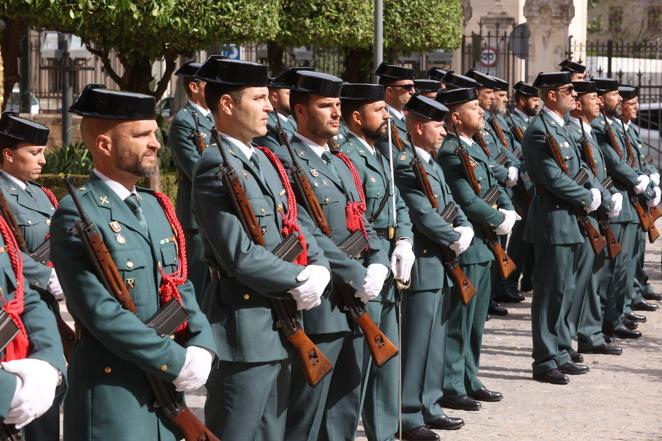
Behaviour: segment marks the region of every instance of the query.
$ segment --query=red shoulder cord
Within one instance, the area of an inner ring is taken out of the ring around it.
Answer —
[[[173,273],[167,274],[160,265],[159,270],[161,274],[161,283],[159,289],[160,298],[162,305],[174,298],[182,305],[182,299],[177,287],[186,282],[188,274],[188,267],[186,253],[186,246],[183,229],[175,213],[175,209],[167,196],[162,192],[152,192],[160,204],[172,229],[175,234],[179,264],[176,270]],[[187,328],[189,322],[185,322],[175,332],[180,332]]]
[[[53,207],[53,208],[57,209],[59,203],[56,197],[52,191],[46,187],[40,186],[41,189],[50,201]],[[46,241],[50,239],[50,232],[48,232],[45,238],[45,242]],[[49,261],[45,264],[50,267],[54,267],[51,261]]]
[[[255,147],[263,152],[274,166],[278,173],[282,184],[287,194],[287,201],[288,207],[287,212],[283,212],[282,221],[283,225],[281,232],[284,237],[295,232],[298,233],[298,240],[302,247],[302,251],[293,263],[305,266],[308,264],[307,255],[307,247],[305,238],[301,231],[300,227],[297,222],[298,212],[296,199],[292,188],[284,167],[281,161],[272,151],[265,147]]]
[[[347,227],[349,231],[354,232],[360,229],[364,237],[367,239],[367,234],[365,224],[364,214],[366,210],[366,202],[361,179],[357,170],[349,158],[339,151],[331,152],[343,161],[350,171],[356,188],[358,192],[360,201],[356,201],[348,202],[346,207]]]
[[[11,231],[4,218],[0,217],[0,234],[4,241],[6,251],[9,257],[12,268],[16,278],[16,288],[13,299],[8,303],[0,293],[4,310],[17,326],[19,330],[19,334],[6,346],[4,361],[8,361],[26,358],[28,353],[29,341],[25,327],[20,317],[24,310],[24,287],[23,264],[17,243]]]

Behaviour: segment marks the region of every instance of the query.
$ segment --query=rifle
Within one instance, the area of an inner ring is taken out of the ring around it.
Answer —
[[[48,259],[50,252],[50,241],[46,239],[34,253],[29,252],[26,241],[10,206],[3,193],[0,190],[0,211],[11,231],[21,251],[30,256],[37,261],[41,263]],[[46,289],[32,285],[30,286],[40,294],[41,299],[47,304],[54,315],[60,337],[63,347],[65,358],[68,363],[72,351],[75,340],[75,333],[66,323],[63,319],[59,311],[58,301]]]
[[[306,173],[299,163],[289,140],[285,132],[280,123],[278,115],[276,116],[279,137],[281,144],[286,146],[291,159],[291,164],[290,169],[292,178],[294,182],[298,197],[297,200],[301,202],[306,210],[312,217],[316,224],[327,237],[331,237],[332,232],[324,213]]]
[[[482,131],[477,131],[473,138],[479,145],[488,158],[491,157],[491,152],[481,132]]]
[[[375,365],[379,368],[398,354],[398,349],[391,341],[372,320],[366,311],[362,301],[353,295],[356,291],[353,287],[341,281],[339,289],[345,308],[347,314],[351,319],[362,331],[366,343],[370,351]],[[359,229],[353,233],[337,247],[345,252],[349,257],[356,258],[360,256],[362,251],[368,246],[368,241]]]
[[[4,350],[19,333],[19,329],[15,323],[3,309],[0,309],[0,352],[1,354]],[[0,441],[23,441],[24,439],[20,431],[12,424],[6,424],[2,423],[0,426]]]
[[[466,306],[477,292],[471,281],[466,275],[459,265],[454,251],[446,246],[440,245],[443,265],[449,273],[454,282],[462,301]],[[431,187],[431,185],[423,164],[414,149],[414,145],[410,134],[408,134],[409,141],[412,151],[412,159],[410,164],[417,178],[420,187],[427,197],[432,207],[437,211],[439,207],[439,202]],[[441,216],[451,227],[458,213],[458,209],[454,202],[450,201],[444,209]]]
[[[124,309],[135,314],[137,310],[136,306],[103,239],[102,234],[83,209],[70,177],[66,176],[64,180],[65,186],[77,209],[80,219],[75,222],[74,229],[84,244],[89,257],[98,276],[106,288],[116,299]],[[182,433],[186,441],[220,441],[191,411],[186,405],[182,394],[177,392],[173,384],[146,374],[147,379],[155,398],[154,409],[162,409],[165,415]],[[186,312],[179,303],[173,299],[161,307],[154,316],[147,321],[146,325],[154,329],[158,335],[164,336],[173,334],[176,329],[187,320],[188,316]]]
[[[198,115],[196,111],[192,109],[191,113],[193,117],[195,125],[194,138],[199,154],[203,153],[206,147],[206,143],[205,138],[201,131],[200,132],[200,127]]]
[[[609,258],[613,260],[621,250],[620,244],[608,222],[608,215],[606,211],[602,209],[598,211],[598,222],[601,233],[605,238],[607,242],[607,249]],[[601,184],[605,189],[610,190],[613,186],[613,181],[611,177],[607,176],[602,182]]]
[[[512,117],[511,113],[507,110],[506,111],[506,115],[510,123],[511,130],[512,130],[518,142],[522,143],[524,136],[522,129],[518,126],[516,124],[512,118]]]
[[[404,147],[404,144],[401,139],[397,130],[397,128],[394,124],[390,124],[391,133],[391,137],[398,151],[402,151]]]
[[[309,338],[305,333],[296,315],[296,308],[292,301],[275,299],[270,298],[271,307],[276,319],[276,327],[281,329],[286,338],[293,346],[297,352],[307,381],[311,386],[315,386],[333,369],[329,360]],[[231,199],[240,205],[235,205],[236,212],[245,230],[254,242],[262,246],[264,245],[264,238],[258,226],[259,235],[254,235],[248,225],[259,225],[243,187],[240,183],[238,186],[230,187]],[[303,250],[295,234],[290,234],[272,250],[273,254],[284,260],[293,261]],[[221,151],[224,163],[221,167],[228,173],[236,175],[234,168],[228,161],[217,132],[214,128],[212,135]],[[245,203],[249,206],[241,206]]]
[[[599,255],[608,243],[605,240],[589,221],[587,213],[584,212],[582,208],[573,208],[573,210],[579,225],[586,235],[595,254]],[[570,172],[568,166],[562,156],[560,147],[555,139],[549,131],[543,112],[540,112],[540,117],[544,125],[546,142],[551,151],[553,157],[556,163],[565,175],[569,176]],[[578,185],[583,185],[589,178],[588,174],[585,169],[581,169],[574,179]]]
[[[490,111],[492,117],[490,120],[490,124],[495,131],[501,142],[505,148],[509,149],[514,150],[514,146],[512,147],[510,146],[500,125],[494,112]]]

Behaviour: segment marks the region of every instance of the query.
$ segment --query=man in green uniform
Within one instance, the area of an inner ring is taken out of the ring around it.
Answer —
[[[294,375],[290,396],[287,426],[285,440],[353,440],[359,419],[364,343],[359,328],[349,324],[341,291],[346,284],[365,305],[379,295],[389,272],[388,254],[382,249],[379,238],[364,216],[365,203],[359,174],[346,156],[338,151],[330,151],[329,142],[337,133],[340,120],[340,99],[342,79],[321,72],[299,72],[290,96],[292,108],[297,124],[297,132],[291,139],[293,158],[285,146],[281,146],[276,154],[291,167],[296,162],[307,176],[314,193],[313,197],[319,202],[328,225],[328,231],[315,230],[316,239],[329,260],[334,281],[332,291],[323,298],[320,307],[304,313],[303,319],[306,332],[334,364],[334,371],[313,389],[300,376]],[[368,239],[368,246],[359,259],[353,259],[337,246],[359,230]]]
[[[628,149],[621,133],[617,131],[617,122],[613,119],[618,116],[622,100],[618,92],[618,81],[607,78],[596,78],[595,81],[600,102],[604,115],[593,120],[591,124],[607,165],[607,171],[614,181],[614,187],[622,193],[624,199],[630,202],[625,204],[619,216],[609,219],[610,224],[621,245],[621,253],[610,261],[609,278],[605,281],[608,302],[606,307],[603,328],[607,335],[622,338],[640,338],[641,332],[632,328],[637,327],[635,323],[624,317],[626,296],[634,287],[634,277],[638,244],[637,235],[640,228],[639,219],[631,202],[637,200],[642,204],[653,203],[656,195],[650,183],[650,179],[643,171],[639,171],[637,154],[634,150]],[[612,128],[616,145],[612,144],[607,128]]]
[[[196,74],[207,83],[205,99],[214,116],[219,134],[218,142],[205,151],[194,172],[193,205],[200,214],[200,227],[207,244],[206,255],[212,269],[212,280],[206,293],[203,308],[212,325],[212,330],[221,355],[219,365],[213,369],[207,384],[208,395],[205,407],[205,419],[220,439],[237,440],[284,440],[292,349],[274,322],[270,299],[294,300],[298,310],[316,308],[330,279],[328,264],[308,229],[312,222],[297,206],[282,165],[269,149],[252,147],[251,138],[265,134],[267,117],[272,108],[268,98],[266,65],[210,57]],[[246,231],[232,202],[231,189],[218,174],[219,166],[232,166],[240,181],[263,235],[263,246]],[[285,261],[270,252],[290,233],[297,234],[305,250],[294,262]],[[231,164],[224,163],[219,149],[224,149]]]
[[[445,120],[453,131],[445,138],[436,160],[440,163],[454,199],[460,206],[471,224],[476,236],[470,248],[458,258],[461,267],[478,291],[468,304],[463,304],[457,291],[451,294],[448,318],[448,333],[446,350],[442,406],[461,410],[476,411],[481,407],[480,401],[496,402],[502,399],[502,393],[488,390],[478,378],[479,362],[482,339],[492,288],[492,267],[494,256],[486,244],[486,234],[508,235],[518,217],[513,208],[509,198],[492,173],[488,156],[472,139],[477,132],[483,129],[484,117],[474,88],[460,88],[440,92],[437,98],[451,110]],[[492,206],[482,199],[494,187],[498,193],[497,206]],[[471,174],[467,171],[461,157],[463,151],[468,152]]]
[[[200,311],[191,284],[186,278],[186,263],[184,237],[172,206],[165,195],[135,186],[138,181],[153,174],[158,162],[154,98],[147,95],[108,90],[99,85],[88,85],[69,110],[82,116],[81,136],[92,157],[94,168],[87,183],[77,191],[81,206],[98,230],[136,307],[135,313],[123,307],[99,277],[85,245],[73,228],[81,217],[70,195],[62,199],[51,224],[51,255],[66,297],[68,308],[76,322],[80,337],[73,349],[68,370],[69,384],[64,403],[64,438],[68,440],[107,440],[128,439],[177,440],[182,436],[162,411],[153,407],[154,397],[146,376],[173,383],[179,392],[195,391],[206,382],[216,350],[208,321]],[[183,330],[184,342],[159,335],[145,323],[172,297],[181,303],[189,318]]]
[[[340,150],[351,159],[360,175],[366,202],[365,216],[377,234],[381,249],[391,257],[392,279],[386,283],[380,295],[367,303],[366,309],[373,320],[391,341],[399,346],[398,323],[394,279],[408,284],[415,257],[412,248],[412,228],[407,208],[394,185],[390,172],[389,160],[374,148],[375,143],[386,134],[388,117],[384,97],[383,86],[374,84],[348,83],[343,86],[341,98],[341,112],[348,130],[348,135]],[[363,364],[364,400],[362,413],[364,429],[369,440],[374,441],[392,440],[398,428],[398,366],[399,360],[395,357],[379,368],[371,364],[370,352],[364,347]]]
[[[414,73],[412,69],[385,63],[381,63],[379,67],[375,70],[375,75],[379,77],[379,84],[384,86],[385,101],[387,105],[387,109],[391,120],[391,138],[397,134],[400,139],[400,144],[407,141],[405,116],[403,112],[404,107],[415,92]],[[384,136],[376,145],[385,155],[388,151],[388,136]],[[396,140],[392,139],[393,145],[396,145]]]
[[[269,91],[269,100],[274,110],[269,113],[266,135],[256,137],[253,141],[256,145],[266,147],[275,152],[280,145],[279,126],[286,132],[289,139],[296,131],[296,123],[292,115],[290,104],[290,91],[296,78],[296,72],[304,70],[311,70],[310,68],[302,67],[293,67],[287,69],[274,78],[270,80],[268,85]]]
[[[600,286],[602,280],[608,280],[608,251],[606,247],[598,256],[593,252],[590,241],[585,240],[579,250],[580,259],[575,294],[571,300],[571,304],[566,319],[561,323],[567,325],[567,332],[570,337],[577,337],[579,353],[597,353],[619,355],[623,350],[619,347],[606,341],[602,330],[604,311],[608,301],[606,297],[607,286]],[[573,86],[578,95],[576,109],[572,111],[568,126],[568,130],[580,149],[582,160],[595,179],[595,183],[599,186],[602,196],[601,216],[617,217],[622,209],[623,195],[615,189],[612,193],[605,191],[601,184],[608,176],[604,157],[589,123],[601,113],[596,91],[597,87],[593,81],[572,81]],[[595,230],[604,233],[596,223],[598,212],[592,212],[589,218]],[[571,351],[569,338],[565,343],[566,349]]]
[[[582,374],[588,372],[588,366],[572,362],[566,347],[562,347],[566,338],[565,333],[559,331],[559,321],[565,319],[571,298],[575,295],[579,260],[579,251],[585,239],[577,221],[575,211],[593,212],[600,206],[602,198],[599,189],[578,184],[574,179],[582,166],[580,151],[567,129],[564,119],[568,113],[576,108],[575,95],[568,72],[539,73],[533,86],[538,88],[544,107],[529,125],[525,134],[524,153],[528,173],[537,190],[529,210],[524,239],[535,245],[535,260],[539,263],[534,270],[534,295],[532,300],[533,378],[538,381],[556,384],[566,384],[570,381],[566,374]],[[556,157],[548,143],[547,136],[555,140],[559,148]],[[559,158],[565,162],[566,173],[557,162]]]
[[[568,59],[564,59],[559,65],[562,72],[569,72],[570,77],[571,81],[579,81],[583,80],[586,76],[586,66]]]
[[[193,170],[207,144],[211,142],[211,131],[214,123],[210,112],[204,100],[205,82],[195,79],[194,75],[201,65],[188,60],[174,73],[182,79],[188,99],[187,104],[177,112],[171,124],[168,141],[178,173],[178,187],[176,201],[176,212],[183,228],[186,239],[187,261],[190,273],[190,279],[193,284],[198,302],[201,306],[206,287],[209,281],[209,269],[204,259],[204,249],[195,214],[192,209],[191,200],[192,180]]]
[[[439,403],[443,395],[444,361],[447,326],[447,317],[452,284],[442,263],[442,247],[450,248],[449,252],[458,255],[467,250],[473,237],[473,230],[460,209],[453,225],[444,220],[441,214],[449,203],[454,203],[440,166],[433,160],[446,134],[442,122],[448,111],[444,105],[430,98],[416,95],[405,105],[407,128],[414,146],[408,142],[406,147],[397,154],[396,169],[396,181],[410,212],[414,226],[414,246],[417,257],[414,267],[411,286],[403,296],[402,336],[403,366],[402,375],[403,389],[402,412],[403,438],[409,440],[435,440],[440,438],[430,429],[456,430],[464,425],[463,419],[446,416]],[[421,175],[430,183],[430,195],[424,190],[412,165],[414,151],[423,168]],[[437,208],[432,205],[436,199]]]
[[[436,80],[428,79],[415,79],[414,81],[416,93],[425,96],[429,98],[434,99],[436,95],[441,89],[441,82]]]
[[[453,71],[448,71],[438,68],[432,68],[428,70],[427,74],[429,79],[435,80],[440,82],[440,89],[444,89],[446,88],[445,77],[448,73]]]
[[[55,209],[51,200],[52,194],[31,181],[38,178],[45,163],[44,152],[48,139],[49,129],[45,126],[9,113],[4,113],[0,121],[0,187],[25,241],[25,252],[22,252],[24,284],[29,285],[31,289],[25,289],[25,301],[35,293],[31,290],[42,289],[44,298],[49,307],[59,310],[56,299],[62,299],[62,292],[55,270],[47,265],[49,258],[48,253],[37,259],[33,258],[28,252],[33,252],[47,240],[50,221]],[[29,441],[50,440],[59,440],[59,407],[64,391],[64,386],[57,388],[57,395],[47,412],[23,428],[25,439]],[[60,353],[57,358],[49,360],[50,364],[64,372]],[[53,316],[45,319],[44,330],[49,329]],[[37,305],[34,298],[28,302],[41,311],[42,305]],[[10,252],[7,243],[3,240],[3,252]],[[13,397],[13,390],[3,395]],[[9,265],[6,271],[12,272]],[[8,288],[3,286],[3,293]],[[54,344],[53,349],[60,347]],[[21,252],[15,249],[11,252]],[[45,396],[50,396],[50,390]]]

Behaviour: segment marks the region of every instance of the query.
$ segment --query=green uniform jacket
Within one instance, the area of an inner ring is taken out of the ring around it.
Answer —
[[[69,386],[65,400],[65,435],[68,440],[108,440],[129,439],[176,440],[166,417],[150,409],[153,398],[145,373],[166,381],[173,381],[182,370],[186,353],[185,348],[168,337],[161,337],[144,323],[157,312],[161,305],[158,291],[161,281],[161,271],[172,273],[178,264],[177,247],[172,230],[159,203],[150,190],[138,189],[143,214],[148,223],[148,232],[144,231],[130,207],[93,172],[88,183],[79,189],[78,194],[83,209],[98,229],[137,307],[136,315],[124,309],[98,278],[84,245],[72,228],[80,216],[70,196],[63,198],[51,224],[52,259],[67,300],[68,308],[75,320],[87,330],[74,346],[69,367]],[[199,310],[191,283],[187,281],[178,288],[189,318],[187,346],[194,345],[216,352],[208,321]]]
[[[277,172],[263,152],[256,149],[254,154],[259,162],[262,175],[236,146],[223,140],[223,147],[242,184],[264,235],[264,246],[256,244],[244,229],[231,200],[230,191],[218,174],[222,158],[217,146],[213,144],[205,151],[194,172],[193,206],[200,215],[200,230],[205,238],[206,256],[211,266],[220,268],[224,276],[219,280],[212,280],[207,289],[203,309],[209,319],[223,361],[238,362],[266,362],[288,358],[289,345],[274,324],[269,298],[292,299],[287,291],[300,285],[296,278],[305,267],[278,258],[270,252],[284,239],[281,233],[283,211],[288,210],[287,197]],[[329,266],[311,233],[312,223],[302,208],[298,207],[298,219],[307,242],[309,263]]]
[[[389,162],[378,150],[376,155],[371,153],[359,139],[349,131],[348,137],[341,147],[342,152],[346,154],[352,161],[360,175],[366,200],[366,211],[365,215],[370,221],[374,229],[383,230],[393,225],[393,198],[390,191],[391,183]],[[396,186],[395,191],[395,217],[397,221],[397,228],[395,240],[402,238],[413,240],[412,225],[407,207]],[[391,242],[386,238],[380,237],[379,242],[384,253],[390,255]],[[394,290],[388,290],[389,298],[380,300],[388,302],[395,302]],[[384,198],[388,199],[382,211],[377,213]]]
[[[482,136],[488,146],[489,152],[490,169],[500,184],[505,185],[508,175],[508,167],[514,166],[513,161],[514,158],[510,156],[498,138],[491,125],[490,126],[491,112],[486,111],[483,116],[484,122],[484,127],[481,131]],[[496,162],[496,157],[503,151],[509,159],[502,165]]]
[[[363,262],[349,258],[338,246],[352,234],[346,227],[346,207],[348,202],[359,201],[359,195],[350,172],[342,160],[334,156],[332,162],[339,174],[339,179],[321,158],[295,134],[290,141],[298,163],[308,175],[309,180],[326,217],[332,233],[331,239],[324,235],[317,229],[314,233],[318,243],[329,261],[333,276],[357,289],[362,286],[366,271],[364,266],[374,263],[379,263],[389,267],[388,255],[379,244],[379,239],[371,225],[366,222],[369,245],[363,256]],[[334,289],[322,302],[320,306],[312,310],[304,312],[304,323],[308,334],[319,334],[341,332],[350,330],[339,292]],[[291,166],[291,158],[286,148],[282,146],[276,152],[287,167]]]
[[[546,141],[544,124],[539,113],[531,122],[525,133],[524,148],[524,155],[529,176],[538,189],[543,188],[545,193],[538,191],[529,208],[524,240],[532,244],[553,245],[583,243],[584,237],[579,227],[573,208],[582,208],[591,205],[592,197],[590,189],[575,183],[574,178],[582,167],[580,150],[566,127],[562,127],[548,114],[544,115],[550,133],[558,143],[562,157],[569,169],[569,175],[565,174],[557,164]]]
[[[55,321],[46,304],[40,299],[39,295],[26,284],[24,292],[24,310],[21,315],[29,340],[28,358],[39,359],[47,362],[57,369],[64,375],[66,370],[62,347]],[[15,296],[16,278],[6,249],[4,240],[0,237],[0,284],[0,294],[3,298],[3,302],[10,302]],[[16,387],[16,375],[0,369],[0,422],[7,416]]]
[[[176,202],[176,210],[177,216],[183,228],[188,229],[197,229],[198,225],[191,206],[192,197],[191,193],[193,169],[200,156],[195,134],[196,130],[195,116],[197,117],[199,130],[204,136],[208,146],[211,142],[211,131],[214,126],[213,122],[205,116],[200,114],[190,103],[178,111],[171,124],[168,141],[179,175]]]
[[[274,111],[269,113],[267,125],[267,132],[265,136],[257,137],[252,140],[255,145],[266,147],[275,152],[280,145],[280,140],[276,118],[276,112]],[[297,126],[295,121],[292,116],[285,117],[280,115],[281,119],[280,120],[281,125],[289,139],[296,131]]]
[[[459,239],[460,235],[441,217],[441,213],[450,202],[454,202],[450,189],[446,183],[443,172],[438,164],[422,161],[433,193],[436,197],[439,205],[437,209],[433,208],[426,194],[422,188],[411,166],[412,151],[409,146],[396,157],[396,181],[403,198],[409,208],[414,228],[414,251],[416,258],[412,272],[412,278],[411,291],[426,291],[441,290],[444,286],[448,287],[453,286],[452,281],[446,272],[442,262],[441,246],[448,246]],[[455,226],[470,226],[461,208],[455,220]]]
[[[640,159],[643,163],[644,169],[647,173],[659,173],[657,167],[651,163],[646,163],[646,159],[653,159],[649,157],[650,148],[648,144],[647,144],[641,140],[639,133],[634,124],[630,123],[626,128],[629,137],[635,149],[637,148]]]
[[[504,221],[505,217],[497,208],[490,205],[482,199],[492,186],[499,186],[500,196],[497,202],[498,208],[513,210],[511,201],[503,188],[498,183],[490,168],[490,161],[476,141],[469,146],[454,135],[447,135],[435,159],[441,166],[455,201],[459,204],[473,227],[475,236],[471,247],[457,258],[461,264],[474,264],[488,262],[494,260],[494,256],[485,243],[483,225],[487,223],[493,230]],[[458,147],[458,142],[462,142],[462,144],[476,164],[474,171],[481,188],[479,197],[471,186],[468,179],[462,162],[456,151]]]

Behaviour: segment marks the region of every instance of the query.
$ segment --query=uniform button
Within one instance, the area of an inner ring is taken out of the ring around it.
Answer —
[[[263,215],[265,213],[265,209],[263,208],[261,208],[260,211]]]
[[[50,218],[49,220],[48,218],[46,221],[46,224],[50,226],[51,222]]]
[[[31,220],[27,220],[28,225],[32,225],[32,224]]]
[[[422,252],[423,254],[427,254],[428,250],[427,252],[427,249],[423,249]]]
[[[250,294],[248,293],[244,293],[242,297],[244,301],[245,300],[246,301],[250,299]]]
[[[329,203],[330,202],[330,198],[328,197],[327,197],[324,199],[325,203]]]
[[[112,372],[112,368],[108,366],[104,367],[104,373],[107,374],[111,374]]]
[[[160,370],[164,372],[168,370],[168,366],[165,364],[164,364],[160,366]]]
[[[126,263],[126,266],[130,269],[132,269],[134,267],[134,263],[130,260],[129,259]]]

